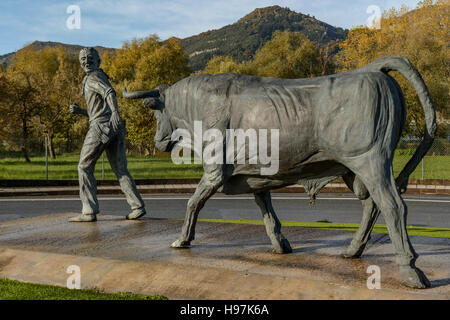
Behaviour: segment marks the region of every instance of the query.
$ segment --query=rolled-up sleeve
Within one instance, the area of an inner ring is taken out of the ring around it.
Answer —
[[[106,81],[100,77],[90,77],[87,81],[85,87],[85,89],[92,91],[97,93],[103,97],[103,99],[106,99],[108,95],[112,93],[115,94],[115,91],[109,81]]]

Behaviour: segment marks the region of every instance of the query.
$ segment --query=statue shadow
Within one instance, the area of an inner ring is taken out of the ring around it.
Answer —
[[[317,242],[322,243],[326,243],[320,245],[303,247],[299,248],[293,248],[292,253],[300,253],[304,252],[313,253],[317,254],[318,253],[313,251],[326,248],[342,248],[346,247],[343,245],[349,241],[344,240],[340,241],[332,240],[314,240],[302,241],[298,241],[290,241],[291,247],[307,243],[315,243]],[[268,247],[272,251],[272,246],[269,239],[265,242],[259,241],[260,242],[230,243],[213,244],[203,243],[195,243],[191,244],[191,248],[201,249],[222,248],[233,248],[256,247]]]
[[[143,217],[140,218],[136,220],[127,220],[122,216],[120,215],[112,217],[111,216],[107,217],[105,217],[103,216],[108,214],[101,215],[103,214],[99,215],[98,214],[97,222],[103,222],[120,221],[124,221],[132,223],[146,222],[151,221],[160,221],[169,220],[171,219],[163,218]]]
[[[218,244],[204,244],[200,243],[196,244],[191,244],[190,248],[195,249],[201,249],[222,248],[238,248],[251,247],[262,247],[266,246],[271,248],[271,246],[270,242],[260,242],[256,243],[238,243]]]
[[[430,256],[449,255],[450,253],[450,251],[434,252],[423,252],[417,251],[419,257],[424,256]],[[393,257],[395,256],[394,253],[385,254],[367,253],[363,253],[363,256],[369,258]]]
[[[291,246],[296,245],[305,245],[312,244],[308,246],[304,246],[297,248],[293,248],[293,249],[292,253],[311,252],[316,251],[314,250],[333,248],[340,248],[344,249],[350,242],[347,238],[343,240],[318,240],[296,241],[290,241]]]
[[[431,288],[443,287],[444,286],[450,285],[450,278],[443,278],[445,279],[432,280],[430,281],[431,285]]]

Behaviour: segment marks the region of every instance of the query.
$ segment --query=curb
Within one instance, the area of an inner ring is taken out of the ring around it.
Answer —
[[[4,179],[0,181],[0,188],[26,188],[49,187],[63,187],[74,186],[78,187],[79,183],[78,180],[28,180],[24,179],[10,180]],[[198,184],[201,179],[193,178],[188,178],[184,179],[134,179],[136,185],[152,185],[183,184]],[[96,182],[98,186],[119,186],[119,182],[116,180],[102,180],[98,179]]]
[[[74,186],[61,186],[45,187],[23,188],[6,188],[0,189],[0,197],[35,196],[49,196],[72,195],[79,195],[78,185]],[[150,184],[146,185],[137,185],[138,191],[142,194],[173,193],[194,193],[198,184],[192,180],[186,181],[191,183]],[[420,185],[410,184],[405,194],[428,195],[450,195],[450,186],[432,185]],[[352,193],[345,184],[336,183],[330,183],[320,191],[323,193]],[[119,185],[100,185],[97,190],[97,194],[123,194]],[[274,193],[305,193],[304,187],[300,185],[295,185],[271,191]]]
[[[74,186],[78,187],[78,180],[34,180],[18,179],[14,180],[4,179],[0,179],[0,188],[24,188],[47,187],[63,187]],[[135,179],[136,185],[167,185],[198,184],[201,180],[198,178],[182,178],[180,179]],[[423,180],[417,179],[409,179],[408,188],[418,188],[413,186],[450,186],[450,180],[440,179],[427,179]],[[98,186],[119,186],[118,180],[102,180],[100,179],[96,181]],[[346,187],[342,178],[338,178],[327,185],[342,185]]]

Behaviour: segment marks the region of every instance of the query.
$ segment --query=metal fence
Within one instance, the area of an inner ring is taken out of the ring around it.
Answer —
[[[79,160],[79,156],[84,139],[69,139],[53,138],[53,148],[56,158],[52,158],[48,142],[47,137],[27,139],[26,144],[26,154],[31,161],[27,163],[23,149],[24,139],[16,139],[0,140],[0,179],[6,179],[71,180],[77,178],[77,164]],[[97,162],[95,175],[96,174],[97,179],[113,178],[114,176],[106,156],[103,153]],[[131,157],[137,157],[145,159],[144,152],[133,146],[126,140],[127,148],[127,154]]]
[[[409,178],[418,179],[439,179],[450,180],[450,141],[442,138],[437,138],[424,158],[422,159],[421,163],[412,174]],[[402,139],[397,146],[394,158],[394,171],[397,175],[400,170],[404,167],[420,144],[420,140],[416,139]]]
[[[76,172],[82,141],[74,140],[68,141],[60,139],[54,139],[54,148],[57,158],[51,160],[46,139],[30,139],[27,144],[29,156],[32,162],[26,162],[20,148],[21,140],[3,142],[0,145],[0,179],[72,179],[76,178]],[[414,179],[437,179],[450,180],[450,140],[438,138],[434,142],[427,154],[410,177]],[[397,176],[414,153],[420,143],[420,139],[402,139],[397,146],[394,158],[394,172]],[[127,142],[127,148],[129,168],[132,175],[136,167],[145,165],[147,170],[151,170],[156,158],[166,158],[168,168],[173,169],[169,165],[170,159],[168,154],[157,153],[157,157],[145,156],[138,149],[134,148]],[[113,178],[109,164],[104,154],[98,161],[96,169],[96,175],[98,179]],[[140,173],[140,178],[144,178],[145,173]],[[177,173],[184,168],[177,167]],[[175,172],[173,178],[180,178]],[[70,170],[71,174],[64,174]]]

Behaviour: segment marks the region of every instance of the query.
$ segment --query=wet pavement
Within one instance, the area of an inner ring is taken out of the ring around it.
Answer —
[[[166,295],[170,298],[209,299],[426,299],[450,299],[450,239],[421,237],[410,237],[414,247],[420,256],[416,264],[425,272],[432,284],[432,289],[418,290],[403,287],[400,283],[389,236],[381,234],[374,234],[362,259],[341,259],[339,254],[351,240],[352,232],[333,230],[324,230],[295,227],[284,227],[282,231],[293,247],[293,254],[282,255],[273,253],[264,226],[203,222],[197,224],[196,238],[189,249],[173,249],[169,247],[179,234],[182,224],[180,220],[147,218],[137,221],[127,221],[122,217],[100,214],[96,223],[68,223],[67,218],[75,214],[65,213],[4,222],[0,223],[0,276],[25,281],[65,285],[68,275],[65,271],[70,264],[80,265],[83,287],[95,287],[110,291],[127,291]],[[381,271],[381,290],[368,290],[366,283],[368,277],[367,268],[371,265],[378,265]]]

